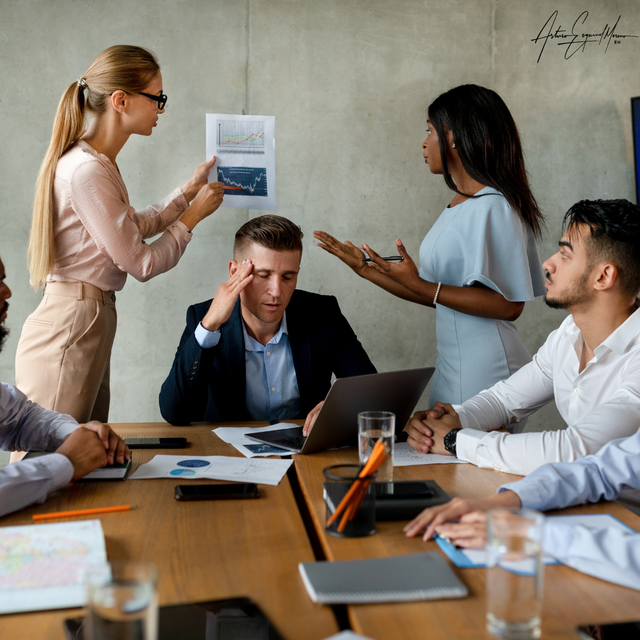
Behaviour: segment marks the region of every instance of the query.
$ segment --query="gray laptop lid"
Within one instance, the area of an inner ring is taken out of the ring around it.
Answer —
[[[337,379],[332,386],[310,434],[300,452],[305,453],[312,453],[335,447],[357,444],[358,424],[358,414],[363,411],[377,410],[393,412],[396,416],[396,433],[401,433],[434,372],[434,367],[424,368],[380,373]],[[246,434],[252,439],[277,445],[277,435],[280,431],[271,431],[263,434],[257,433]]]

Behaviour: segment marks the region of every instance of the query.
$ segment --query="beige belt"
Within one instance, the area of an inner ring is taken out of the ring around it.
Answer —
[[[74,297],[79,300],[87,298],[99,300],[106,304],[115,303],[116,296],[114,291],[104,291],[90,284],[82,282],[47,282],[43,294],[48,294],[70,297]]]

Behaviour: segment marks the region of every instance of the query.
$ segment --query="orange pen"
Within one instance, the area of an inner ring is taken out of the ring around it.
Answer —
[[[110,513],[115,512],[128,511],[136,508],[129,505],[122,505],[117,506],[86,509],[39,514],[33,515],[33,521],[38,521],[68,517],[72,517]]]
[[[223,185],[224,190],[225,189],[238,190],[244,190],[243,187],[235,186],[231,186]]]

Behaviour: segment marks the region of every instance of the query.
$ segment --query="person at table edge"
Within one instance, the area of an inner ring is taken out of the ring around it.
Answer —
[[[162,386],[159,399],[162,416],[173,425],[185,425],[195,421],[239,421],[258,420],[272,423],[306,417],[305,434],[309,431],[331,385],[331,376],[342,377],[375,373],[375,368],[340,309],[335,298],[296,289],[302,253],[302,229],[288,219],[275,215],[265,215],[253,219],[242,226],[235,235],[233,258],[229,263],[229,279],[218,287],[215,298],[188,307],[186,325],[169,374]]]
[[[19,461],[0,469],[0,517],[34,503],[42,503],[51,492],[101,467],[114,462],[122,463],[130,458],[130,452],[121,438],[106,425],[94,420],[81,427],[71,416],[44,409],[31,401],[15,387],[6,383],[0,383],[0,448],[10,451],[15,450],[52,451],[52,455]],[[12,296],[11,291],[5,281],[5,267],[0,259],[0,352],[9,331],[4,324],[9,306],[7,300]]]
[[[526,508],[540,510],[558,509],[601,500],[613,500],[627,487],[640,489],[640,430],[632,436],[615,440],[607,444],[597,453],[572,462],[547,464],[521,480],[501,486],[496,494],[484,500],[467,500],[456,498],[445,504],[425,510],[404,528],[409,538],[425,531],[423,539],[428,540],[436,533],[446,537],[453,543],[463,548],[484,546],[486,539],[485,511],[498,508]],[[545,521],[542,546],[545,553],[578,570],[605,580],[640,590],[640,535],[634,531],[608,527],[598,527],[558,522],[551,518]],[[444,524],[458,518],[460,522],[456,524]]]
[[[547,462],[569,462],[596,452],[609,441],[634,434],[640,426],[640,314],[637,295],[640,290],[640,207],[625,200],[584,200],[571,207],[564,218],[564,234],[559,243],[560,250],[543,264],[547,272],[545,301],[550,307],[566,309],[572,314],[552,333],[531,361],[507,379],[482,392],[460,405],[438,404],[432,411],[416,413],[409,426],[408,442],[418,451],[449,454],[477,465],[524,476]],[[507,433],[497,430],[505,427],[517,432],[517,423],[554,399],[567,426],[564,430],[521,433]]]

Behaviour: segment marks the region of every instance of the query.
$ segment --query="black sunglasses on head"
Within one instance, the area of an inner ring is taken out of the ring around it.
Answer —
[[[158,109],[160,110],[164,109],[167,101],[167,95],[163,93],[159,96],[142,92],[139,92],[139,95],[142,95],[157,102],[158,104]]]

